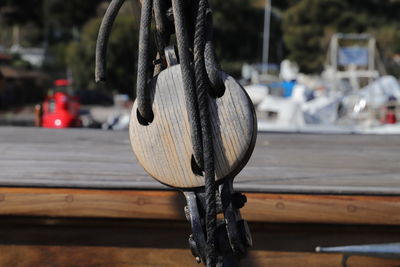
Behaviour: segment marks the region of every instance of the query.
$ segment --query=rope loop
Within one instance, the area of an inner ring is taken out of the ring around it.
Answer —
[[[154,117],[151,107],[151,102],[150,95],[148,89],[148,85],[150,65],[149,57],[150,49],[150,32],[151,28],[152,14],[153,0],[142,0],[141,18],[140,22],[139,39],[138,64],[136,94],[138,106],[138,112],[141,117],[148,122],[152,121]]]

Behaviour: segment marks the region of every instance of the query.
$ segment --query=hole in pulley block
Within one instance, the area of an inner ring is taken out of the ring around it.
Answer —
[[[193,173],[198,176],[204,176],[204,171],[197,163],[193,155],[191,157],[191,168]]]
[[[151,114],[151,118],[149,120],[143,117],[140,113],[138,109],[137,110],[136,114],[138,122],[142,125],[145,126],[151,125],[150,124],[154,119],[154,115],[152,111]]]
[[[225,85],[220,85],[219,87],[215,88],[211,86],[209,91],[208,92],[209,95],[214,98],[218,98],[222,97],[225,93],[226,90]]]

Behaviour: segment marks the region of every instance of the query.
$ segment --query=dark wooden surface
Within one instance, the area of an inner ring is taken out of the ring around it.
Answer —
[[[128,248],[106,247],[91,247],[77,246],[73,247],[57,246],[27,246],[0,246],[0,266],[27,267],[37,266],[44,267],[127,267],[174,267],[178,266],[193,267],[200,267],[205,266],[195,262],[192,255],[188,249]],[[343,256],[339,254],[321,254],[300,252],[250,251],[247,257],[240,262],[239,266],[244,267],[263,267],[267,266],[274,267],[342,267]],[[352,256],[347,261],[347,266],[352,267],[399,267],[400,260],[392,259],[384,259],[361,256]]]
[[[187,240],[190,230],[187,222],[176,222],[157,220],[110,220],[29,218],[3,217],[0,223],[0,266],[14,266],[21,267],[30,266],[90,267],[94,266],[115,267],[184,266],[203,266],[196,263],[188,248]],[[342,255],[338,254],[321,254],[313,253],[315,246],[334,246],[346,244],[354,244],[396,242],[400,233],[399,227],[387,226],[374,227],[368,226],[273,224],[265,224],[251,223],[250,227],[252,231],[254,246],[240,265],[248,267],[285,266],[308,267],[312,266],[341,267]],[[399,266],[400,260],[352,256],[348,261],[349,267],[367,267]]]
[[[400,136],[318,135],[280,134],[259,134],[255,151],[249,163],[235,180],[235,187],[241,191],[254,192],[308,193],[313,194],[367,194],[400,195]],[[59,187],[84,188],[149,189],[168,189],[147,175],[137,162],[131,150],[128,138],[128,132],[114,132],[78,129],[68,130],[53,130],[33,128],[24,128],[2,127],[0,131],[0,186]]]

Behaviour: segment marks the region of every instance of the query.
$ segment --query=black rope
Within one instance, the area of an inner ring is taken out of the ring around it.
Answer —
[[[206,26],[207,28],[205,50],[205,64],[209,80],[212,86],[212,91],[209,93],[216,97],[220,97],[224,94],[225,88],[224,82],[220,73],[221,68],[217,59],[213,42],[213,30],[212,11],[208,6],[207,13],[207,21]]]
[[[194,160],[200,169],[204,170],[206,205],[205,227],[207,240],[206,263],[207,267],[213,267],[217,265],[216,238],[217,221],[216,214],[216,190],[214,156],[210,114],[209,107],[209,94],[215,96],[222,96],[225,89],[220,74],[220,67],[217,60],[212,42],[213,35],[212,30],[212,17],[208,0],[193,0],[189,2],[182,0],[161,0],[143,0],[142,4],[139,41],[137,86],[137,93],[138,113],[145,122],[151,122],[154,116],[151,109],[151,101],[147,85],[148,77],[151,68],[149,59],[150,47],[150,34],[152,15],[153,10],[156,24],[156,42],[158,53],[157,58],[162,59],[166,47],[173,32],[172,22],[167,20],[171,10],[167,9],[172,5],[172,9],[180,63],[190,126]],[[105,80],[105,64],[106,46],[112,25],[119,10],[125,0],[113,0],[108,8],[100,29],[96,51],[96,80]],[[159,72],[163,66],[159,63],[154,72]],[[193,59],[190,55],[193,50]]]
[[[105,76],[106,62],[107,46],[112,26],[119,11],[121,7],[125,0],[113,0],[108,7],[104,16],[99,30],[96,47],[95,71],[95,78],[96,82],[105,81],[106,75]]]
[[[150,35],[152,15],[153,1],[151,0],[143,0],[142,2],[141,17],[139,33],[138,65],[136,93],[138,110],[139,115],[147,122],[151,122],[154,116],[152,111],[150,95],[147,89],[147,85],[150,66],[149,56],[150,50]]]
[[[158,75],[162,70],[166,68],[165,55],[164,51],[169,43],[170,37],[173,32],[173,28],[172,23],[168,20],[167,13],[167,9],[171,6],[171,2],[166,0],[153,0],[153,10],[155,21],[156,29],[156,33],[155,35],[157,51],[158,51],[156,59],[157,65],[156,63],[153,75],[154,76]]]
[[[174,15],[175,28],[179,57],[183,83],[185,87],[185,97],[189,115],[189,120],[191,131],[192,146],[194,151],[193,156],[199,168],[204,169],[203,160],[203,152],[201,132],[201,127],[196,91],[195,81],[190,55],[190,40],[188,35],[184,13],[184,0],[172,0],[173,13]]]
[[[214,156],[212,136],[210,116],[209,112],[208,93],[211,91],[205,65],[204,53],[206,40],[205,41],[206,27],[206,22],[207,0],[199,0],[196,19],[194,42],[194,57],[196,84],[197,93],[202,133],[202,140],[204,160],[205,191],[206,201],[206,214],[205,218],[207,243],[206,254],[206,265],[209,267],[213,267],[217,265],[216,244],[216,231],[217,227],[216,208],[216,194],[215,173]]]
[[[152,0],[154,1],[153,6],[154,4],[153,9],[156,27],[156,39],[157,49],[161,56],[163,56],[165,47],[167,46],[169,42],[170,36],[173,32],[173,27],[169,26],[172,24],[168,21],[167,14],[167,10],[171,5],[171,3],[166,0]]]

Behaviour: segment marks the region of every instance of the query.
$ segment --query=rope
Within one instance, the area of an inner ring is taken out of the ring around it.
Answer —
[[[220,66],[217,59],[213,42],[213,29],[212,12],[208,5],[207,13],[206,34],[205,57],[205,64],[209,80],[211,84],[213,90],[209,93],[216,97],[220,97],[224,94],[225,88],[224,82],[220,73]]]
[[[152,14],[152,8],[153,0],[143,0],[142,2],[141,17],[139,33],[138,65],[137,78],[137,93],[136,91],[137,97],[138,111],[142,118],[147,122],[151,122],[154,116],[151,107],[151,101],[149,93],[147,89],[148,76],[150,67],[149,61],[150,45],[150,34]]]
[[[166,68],[165,61],[162,60],[165,56],[164,50],[167,46],[169,42],[171,34],[174,32],[170,24],[166,15],[167,9],[167,1],[163,0],[153,0],[153,11],[155,20],[156,28],[156,46],[158,51],[156,60],[159,62],[155,66],[153,76],[158,75],[162,70]]]
[[[167,46],[169,42],[170,36],[172,34],[173,28],[172,30],[169,22],[168,22],[166,14],[167,10],[167,1],[163,0],[152,0],[154,1],[153,6],[154,15],[156,27],[156,35],[157,49],[161,56],[163,56],[165,47]]]
[[[206,207],[205,222],[207,248],[205,252],[207,267],[215,267],[217,263],[216,242],[216,232],[217,226],[215,168],[208,95],[221,96],[225,89],[220,74],[220,67],[217,60],[212,42],[212,15],[207,0],[193,0],[189,2],[182,0],[171,0],[182,78],[185,89],[185,96],[190,126],[194,160],[200,169],[204,170]],[[157,59],[164,57],[164,49],[168,43],[173,30],[167,18],[170,12],[168,0],[142,0],[142,5],[139,38],[138,67],[137,80],[137,93],[138,113],[147,123],[152,121],[154,115],[151,109],[151,101],[147,85],[148,77],[151,68],[149,59],[150,49],[150,34],[152,15],[153,10],[156,24],[156,43],[158,52]],[[125,0],[113,0],[108,8],[101,25],[96,50],[96,81],[105,79],[105,64],[106,46],[112,25],[119,10]],[[160,63],[155,69],[155,73],[159,73],[163,67]],[[186,6],[186,2],[192,4]],[[193,59],[190,52],[193,51]]]
[[[196,92],[195,80],[193,70],[191,65],[190,50],[190,41],[188,35],[184,13],[184,5],[183,0],[172,0],[173,13],[174,15],[175,28],[179,57],[183,83],[185,87],[185,97],[189,115],[189,120],[191,131],[191,135],[194,158],[198,166],[203,170],[203,152],[201,132],[201,126]]]
[[[217,220],[216,215],[216,195],[215,172],[214,157],[211,126],[209,110],[208,94],[211,90],[208,79],[205,64],[204,54],[206,39],[205,41],[206,27],[206,20],[207,0],[199,0],[196,19],[194,42],[194,57],[196,85],[202,133],[202,140],[204,160],[205,191],[206,201],[206,235],[207,239],[206,258],[206,266],[211,267],[216,266],[217,262],[215,238],[216,239]]]
[[[121,7],[125,0],[113,0],[108,7],[104,16],[99,30],[96,47],[95,72],[95,78],[96,82],[105,81],[106,58],[107,50],[107,45],[112,27],[116,17]]]
[[[194,75],[190,61],[190,53],[191,41],[188,35],[187,19],[185,21],[184,11],[185,7],[182,0],[173,0],[172,3],[179,56],[183,82],[185,86],[185,95],[191,127],[192,142],[194,151],[194,156],[198,165],[204,168],[206,204],[206,237],[207,235],[206,264],[208,267],[212,267],[216,266],[217,261],[215,240],[217,224],[216,213],[216,195],[215,175],[214,156],[210,118],[208,100],[208,93],[211,91],[207,74],[204,57],[206,41],[205,37],[207,28],[206,13],[208,4],[206,0],[193,1],[194,5],[192,10],[196,11],[193,48],[194,56]]]

